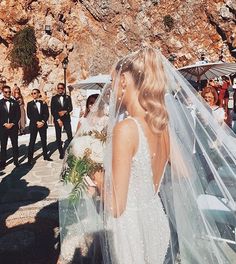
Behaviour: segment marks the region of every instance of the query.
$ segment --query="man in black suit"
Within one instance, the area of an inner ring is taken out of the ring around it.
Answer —
[[[27,115],[30,121],[29,125],[30,137],[30,141],[28,149],[28,164],[32,165],[33,163],[33,159],[34,147],[38,132],[39,132],[41,138],[44,160],[53,161],[49,157],[47,153],[48,152],[47,145],[47,129],[48,127],[47,122],[49,117],[49,113],[47,104],[41,100],[40,99],[40,91],[37,89],[33,89],[31,94],[33,99],[32,101],[28,102],[27,107]]]
[[[11,89],[9,86],[5,85],[2,89],[3,95],[3,99],[0,100],[0,130],[1,152],[1,156],[0,169],[4,169],[6,165],[7,153],[6,154],[7,144],[8,138],[10,137],[12,145],[13,153],[13,158],[15,166],[17,167],[19,166],[18,159],[19,154],[18,151],[18,123],[20,119],[20,108],[18,102],[11,98]]]
[[[53,96],[51,102],[51,112],[54,119],[54,122],[56,134],[56,139],[58,148],[60,155],[60,159],[63,159],[64,155],[64,150],[63,152],[61,137],[62,128],[64,125],[64,128],[67,134],[68,141],[70,142],[72,139],[72,135],[71,122],[70,113],[71,113],[73,109],[72,104],[71,97],[65,94],[65,87],[64,83],[58,83],[57,88],[57,95]]]

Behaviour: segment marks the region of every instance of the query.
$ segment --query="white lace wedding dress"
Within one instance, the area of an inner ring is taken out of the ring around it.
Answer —
[[[132,118],[137,125],[139,136],[139,144],[138,149],[132,161],[131,170],[131,174],[128,191],[128,195],[126,208],[123,214],[117,218],[110,218],[109,221],[108,228],[112,234],[113,240],[112,242],[113,246],[112,251],[115,256],[112,256],[113,260],[112,263],[125,264],[163,264],[168,247],[169,244],[170,234],[168,219],[164,211],[162,203],[159,195],[160,185],[156,193],[154,188],[150,156],[148,143],[141,125],[136,119]]]

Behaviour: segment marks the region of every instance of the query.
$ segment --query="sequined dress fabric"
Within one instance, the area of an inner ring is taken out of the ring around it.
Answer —
[[[126,209],[119,218],[109,218],[109,224],[112,234],[112,242],[111,242],[113,249],[112,263],[123,264],[163,264],[168,247],[170,238],[170,233],[168,219],[159,196],[159,187],[156,193],[153,182],[153,178],[149,148],[148,143],[141,125],[136,119],[132,118],[137,125],[139,136],[139,144],[138,149],[132,161],[131,167],[131,171]]]

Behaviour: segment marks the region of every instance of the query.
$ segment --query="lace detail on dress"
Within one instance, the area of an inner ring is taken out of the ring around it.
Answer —
[[[137,151],[132,161],[131,167],[131,171],[126,208],[123,214],[117,219],[112,218],[111,220],[112,230],[114,237],[113,245],[116,256],[117,263],[122,264],[163,264],[169,243],[170,235],[168,219],[164,211],[162,203],[158,193],[155,193],[155,189],[153,183],[153,176],[149,149],[147,140],[140,124],[136,119],[132,118],[137,125],[139,137],[139,143]]]

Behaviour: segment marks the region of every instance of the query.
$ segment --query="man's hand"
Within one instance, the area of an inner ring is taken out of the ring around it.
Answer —
[[[37,121],[36,125],[37,123],[37,128],[40,128],[44,126],[44,122],[38,121]]]
[[[58,113],[60,117],[64,116],[67,112],[68,111],[62,110],[64,111],[59,111]]]
[[[63,126],[63,122],[59,119],[57,120],[59,127],[62,127]]]
[[[12,123],[5,123],[4,126],[5,128],[10,129],[15,125]]]

